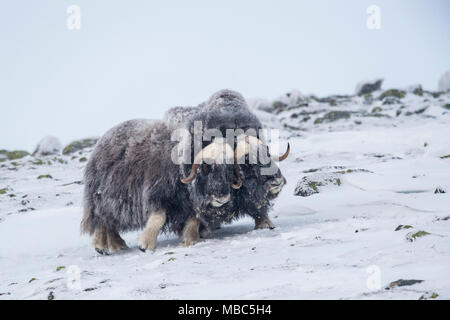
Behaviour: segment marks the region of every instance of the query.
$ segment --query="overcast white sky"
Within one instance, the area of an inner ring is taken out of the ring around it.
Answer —
[[[39,139],[49,134],[57,136],[65,143],[77,138],[102,134],[113,125],[130,118],[160,118],[166,108],[176,105],[192,105],[200,103],[216,90],[227,88],[238,90],[246,97],[274,98],[291,89],[322,95],[353,92],[357,81],[380,76],[386,78],[384,88],[420,83],[427,89],[436,90],[439,76],[450,68],[450,0],[416,0],[377,1],[351,0],[341,1],[259,0],[119,1],[93,0],[49,1],[1,0],[0,9],[0,148],[32,150]],[[81,30],[69,31],[66,26],[67,6],[75,4],[81,8]],[[366,7],[376,3],[381,9],[381,30],[368,30]]]

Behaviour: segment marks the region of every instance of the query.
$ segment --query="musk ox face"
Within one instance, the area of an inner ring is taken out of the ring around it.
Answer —
[[[199,168],[195,180],[189,185],[190,195],[190,199],[197,216],[202,221],[207,225],[211,225],[232,222],[234,215],[234,201],[232,193],[233,191],[232,185],[234,172],[233,165],[221,164],[202,164]]]
[[[192,166],[188,165],[183,166],[184,170],[183,175],[189,174],[186,178],[182,178],[181,182],[188,185],[190,199],[197,214],[200,215],[204,214],[213,215],[218,213],[222,214],[229,209],[232,198],[231,191],[233,187],[234,161],[234,150],[227,144],[223,138],[216,138],[195,155]]]
[[[203,208],[209,208],[207,207],[217,208],[221,207],[231,201],[231,195],[233,176],[232,166],[225,164],[202,164],[198,170],[197,176],[193,186],[193,192],[198,194],[195,199],[204,198],[200,203],[196,203],[193,205]]]
[[[247,208],[254,207],[255,211],[265,207],[270,207],[270,201],[276,198],[284,187],[286,180],[276,164],[272,162],[273,163],[267,165],[255,164],[245,164],[241,165],[241,171],[243,176],[241,189],[235,191],[235,195],[241,199],[240,201],[246,201],[242,204]],[[261,173],[261,169],[270,166],[276,166],[277,171],[273,174],[265,175]]]

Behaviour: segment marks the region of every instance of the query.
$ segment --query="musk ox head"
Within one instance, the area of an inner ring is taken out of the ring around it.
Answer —
[[[251,213],[257,214],[259,210],[269,209],[270,205],[270,201],[276,198],[286,183],[286,181],[275,161],[282,161],[287,158],[290,152],[290,148],[289,143],[285,153],[280,156],[270,156],[269,149],[259,138],[253,136],[239,137],[235,152],[235,156],[239,163],[244,162],[240,166],[240,173],[242,176],[242,187],[234,193],[237,199],[238,205],[244,208]],[[262,162],[255,158],[256,150],[259,150],[259,154],[265,152],[267,161]]]
[[[198,214],[203,214],[216,215],[230,210],[232,201],[231,192],[232,190],[240,187],[240,182],[234,182],[234,152],[230,145],[227,144],[223,138],[216,138],[208,145],[201,150],[195,157],[192,165],[182,165],[182,174],[187,178],[181,178],[181,182],[188,186],[190,197],[194,207]]]

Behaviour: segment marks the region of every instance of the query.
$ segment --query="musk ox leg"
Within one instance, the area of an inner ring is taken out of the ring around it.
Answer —
[[[124,249],[128,248],[125,242],[120,236],[118,232],[114,230],[114,231],[107,232],[107,239],[108,251],[111,253]]]
[[[108,254],[108,244],[107,233],[106,228],[98,228],[94,230],[94,235],[92,243],[96,251],[101,254]]]
[[[157,237],[166,220],[166,214],[165,210],[158,210],[160,211],[155,211],[151,213],[147,222],[146,226],[144,230],[139,237],[138,244],[140,250],[144,252],[148,249],[151,250],[155,250],[157,242]]]
[[[273,229],[275,228],[275,226],[271,221],[267,214],[265,214],[260,216],[254,217],[255,223],[255,230],[258,229],[262,229],[266,228]]]
[[[199,230],[199,234],[200,238],[206,238],[210,236],[212,232],[211,231],[208,225],[204,224],[205,223],[200,223]]]
[[[94,231],[93,245],[95,249],[98,253],[107,255],[122,249],[127,248],[126,242],[122,239],[117,231],[109,231],[105,228],[99,228]]]
[[[184,227],[183,232],[184,246],[189,246],[193,245],[198,242],[200,237],[199,232],[200,221],[195,217],[191,217],[193,218],[188,219]]]
[[[216,222],[208,223],[208,224],[204,222],[200,221],[200,225],[199,230],[200,238],[206,238],[212,235],[212,231],[220,229],[221,227],[220,223]]]

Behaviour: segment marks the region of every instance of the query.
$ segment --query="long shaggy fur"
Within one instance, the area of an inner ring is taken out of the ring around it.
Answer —
[[[193,136],[194,124],[197,121],[201,121],[204,130],[211,129],[219,129],[225,138],[227,129],[241,129],[245,132],[249,129],[254,129],[257,134],[262,127],[261,121],[250,110],[243,96],[237,92],[226,89],[215,93],[205,102],[196,107],[189,107],[185,108],[179,107],[173,108],[168,111],[165,118],[167,122],[171,123],[171,127],[184,127],[190,131]],[[269,191],[271,181],[277,178],[281,178],[285,180],[279,169],[274,175],[267,176],[261,174],[261,168],[272,165],[272,163],[266,165],[258,164],[249,164],[247,155],[246,163],[240,165],[240,167],[243,184],[241,188],[237,190],[229,189],[232,195],[232,203],[220,210],[220,215],[215,215],[207,211],[203,213],[202,220],[211,225],[216,226],[221,223],[228,223],[245,215],[249,215],[256,218],[267,214],[272,205],[272,200],[278,195],[272,195]],[[227,172],[226,176],[232,176],[232,165],[223,165],[222,170]],[[187,165],[184,168],[185,172],[189,172],[191,166]],[[224,178],[220,180],[217,182],[222,182]]]
[[[106,133],[98,142],[86,166],[84,179],[85,183],[84,198],[84,214],[81,225],[82,232],[93,234],[96,229],[105,228],[109,231],[115,231],[119,232],[140,229],[144,227],[151,212],[162,209],[166,210],[167,219],[164,229],[180,234],[185,221],[191,217],[195,216],[195,211],[189,201],[188,187],[180,182],[180,167],[173,163],[170,157],[175,142],[170,141],[170,131],[163,122],[154,122],[146,120],[129,120],[115,127]]]

